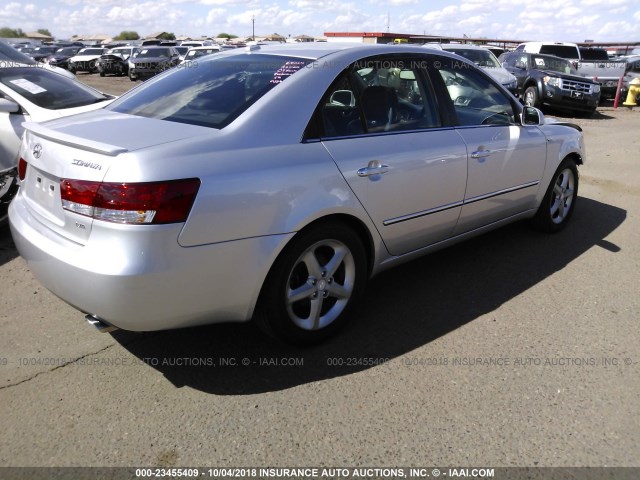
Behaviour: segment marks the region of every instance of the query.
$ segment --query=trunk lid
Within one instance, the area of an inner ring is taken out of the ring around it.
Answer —
[[[50,121],[43,124],[28,122],[23,124],[26,130],[20,156],[28,163],[26,175],[21,184],[21,194],[26,198],[29,208],[35,219],[64,238],[85,245],[90,235],[93,221],[91,217],[66,210],[62,207],[61,192],[61,179],[69,179],[102,182],[110,168],[116,163],[126,161],[125,153],[194,136],[195,132],[201,135],[204,128],[106,111],[98,111]]]

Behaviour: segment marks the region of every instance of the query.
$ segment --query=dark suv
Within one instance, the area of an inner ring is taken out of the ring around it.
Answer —
[[[129,78],[134,81],[140,78],[147,78],[180,64],[180,58],[179,53],[174,46],[152,46],[142,48],[140,52],[136,54],[130,59]]]
[[[526,105],[541,108],[545,106],[572,113],[577,112],[591,116],[595,111],[600,98],[600,84],[590,79],[578,75],[570,62],[565,59],[549,55],[520,52],[513,52],[500,55],[500,61],[504,67],[516,77],[518,85],[518,92]]]

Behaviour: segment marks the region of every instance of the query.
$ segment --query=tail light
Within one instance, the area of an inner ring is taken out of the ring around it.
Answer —
[[[28,165],[26,161],[22,158],[19,159],[18,168],[18,177],[20,181],[24,180],[26,176],[27,165]]]
[[[200,185],[200,180],[196,178],[162,182],[134,183],[110,183],[65,179],[61,180],[61,193],[62,205],[64,209],[100,220],[128,224],[160,224],[184,222],[187,218],[194,201]]]

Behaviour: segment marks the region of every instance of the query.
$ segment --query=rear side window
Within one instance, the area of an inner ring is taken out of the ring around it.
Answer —
[[[580,48],[581,60],[594,61],[600,60],[605,61],[609,60],[609,58],[606,50],[597,48]]]
[[[308,64],[310,60],[291,57],[243,54],[220,58],[207,57],[194,68],[177,69],[168,74],[146,83],[125,95],[109,106],[109,110],[132,115],[214,128],[224,128],[266,93]]]

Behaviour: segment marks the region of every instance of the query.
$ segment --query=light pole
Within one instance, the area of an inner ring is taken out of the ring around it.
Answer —
[[[252,41],[255,41],[255,15],[252,15]]]

